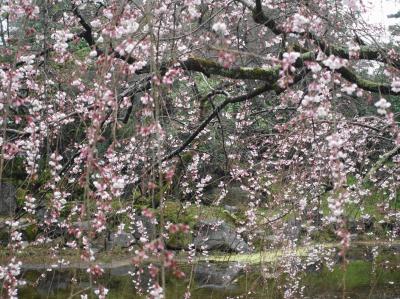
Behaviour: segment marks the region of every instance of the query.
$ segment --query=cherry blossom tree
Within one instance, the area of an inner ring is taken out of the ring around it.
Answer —
[[[400,146],[399,116],[400,56],[396,42],[384,43],[373,37],[383,32],[362,20],[368,8],[363,0],[299,0],[293,1],[259,0],[104,0],[3,0],[1,4],[0,81],[0,182],[20,174],[20,189],[25,191],[20,206],[6,224],[10,233],[8,263],[0,267],[0,278],[7,297],[16,298],[21,284],[19,255],[25,247],[49,244],[49,251],[61,264],[69,262],[61,258],[64,248],[74,250],[88,267],[93,294],[104,299],[109,291],[98,280],[104,272],[93,249],[95,240],[110,232],[135,230],[138,214],[157,226],[157,237],[151,238],[142,232],[138,247],[132,247],[132,263],[139,267],[156,257],[161,263],[149,267],[153,283],[148,290],[142,290],[149,298],[165,298],[166,270],[181,279],[184,275],[166,241],[174,235],[191,233],[187,223],[172,223],[164,213],[168,202],[178,202],[183,210],[196,206],[201,210],[204,205],[219,206],[229,194],[229,187],[235,185],[246,193],[244,218],[239,220],[238,232],[245,237],[250,246],[255,246],[258,229],[274,231],[274,244],[261,244],[259,250],[286,248],[281,270],[296,282],[305,262],[295,255],[297,247],[313,244],[313,237],[322,230],[331,229],[340,243],[343,260],[351,243],[349,219],[356,214],[365,219],[371,218],[368,201],[372,194],[380,194],[379,207],[383,222],[395,225],[383,238],[394,240],[400,234],[398,205]],[[29,244],[23,242],[20,229],[21,218],[36,226],[40,232]],[[289,298],[301,295],[300,283],[286,284],[284,295]],[[67,230],[66,242],[54,242],[53,232]],[[291,233],[293,221],[301,226],[302,236]],[[189,244],[188,254],[193,263],[197,248]],[[211,199],[206,192],[212,188],[218,191]],[[259,216],[265,210],[273,212]]]

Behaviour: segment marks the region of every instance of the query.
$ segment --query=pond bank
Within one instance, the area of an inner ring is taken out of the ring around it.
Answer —
[[[365,254],[370,252],[374,244],[360,245],[355,249],[351,248],[351,258],[344,269],[342,262],[338,261],[332,266],[322,264],[316,267],[311,266],[297,274],[304,298],[351,298],[394,299],[400,295],[400,251],[397,243],[395,247],[385,247],[374,259],[366,258]],[[178,257],[180,265],[185,274],[185,278],[177,279],[167,273],[167,299],[183,298],[189,283],[192,298],[213,298],[218,299],[235,297],[263,299],[283,298],[288,279],[293,280],[278,268],[270,267],[273,263],[266,262],[262,264],[239,262],[235,261],[235,255],[231,255],[231,261],[206,261],[198,258],[193,266],[185,263],[183,256]],[[79,298],[78,294],[85,292],[89,294],[90,285],[84,264],[70,264],[68,268],[55,269],[51,272],[35,269],[25,269],[22,277],[28,281],[28,285],[21,290],[21,298]],[[139,283],[139,287],[144,287],[151,280],[147,266],[143,264],[141,280],[131,273],[138,273],[137,269],[127,259],[104,264],[105,272],[98,281],[110,290],[108,298],[132,298],[136,299],[146,298],[135,290],[133,280]],[[327,247],[335,245],[327,243]]]
[[[57,259],[62,260],[62,259],[72,261],[68,263],[57,264],[56,260],[53,261],[49,260],[49,256],[43,248],[36,248],[33,247],[25,249],[25,253],[19,257],[23,263],[22,268],[26,270],[45,270],[49,268],[62,269],[87,269],[90,263],[82,262],[76,254],[70,256],[68,251],[64,250],[65,255],[61,254]],[[266,251],[240,254],[241,253],[232,253],[214,252],[206,256],[199,254],[194,258],[194,263],[205,261],[218,262],[238,262],[251,265],[256,265],[262,263],[270,263],[274,262],[281,257],[285,253],[280,249]],[[112,251],[105,253],[100,253],[96,262],[104,269],[109,270],[132,265],[132,257],[134,253],[126,251]],[[386,241],[355,241],[351,243],[352,248],[368,248],[377,246],[390,249],[400,254],[400,240],[390,242]],[[297,247],[293,252],[300,257],[305,257],[310,250],[317,247],[326,249],[339,247],[340,243],[326,243],[322,244],[315,244],[305,247]],[[188,253],[184,251],[175,251],[177,263],[182,264],[187,263]],[[1,250],[0,264],[7,259],[7,251]],[[154,258],[149,258],[147,262],[156,263],[160,261]]]

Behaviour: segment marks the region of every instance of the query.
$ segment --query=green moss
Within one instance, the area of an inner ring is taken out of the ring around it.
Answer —
[[[362,202],[363,212],[360,208],[360,204],[350,204],[346,205],[346,214],[355,219],[359,219],[362,214],[366,214],[370,215],[375,218],[376,221],[382,220],[384,216],[378,208],[378,204],[385,202],[389,199],[389,194],[388,196],[387,190],[382,189],[372,188],[369,196],[364,197]],[[394,200],[391,204],[395,204]]]
[[[60,217],[65,218],[67,218],[71,213],[72,209],[75,205],[76,203],[74,201],[70,201],[66,203],[61,211],[60,216]],[[92,203],[92,206],[88,206],[88,209],[92,209],[95,203]]]
[[[389,202],[389,196],[388,190],[376,188],[370,187],[372,188],[366,188],[370,190],[370,195],[364,197],[361,202],[356,204],[355,203],[345,204],[345,216],[350,219],[359,220],[361,216],[367,214],[374,218],[377,223],[384,218],[384,214],[379,210],[378,206],[380,203]],[[328,216],[331,212],[328,206],[328,197],[334,196],[338,196],[340,191],[339,191],[334,194],[331,192],[327,192],[321,196],[321,208],[324,216]],[[400,199],[390,200],[389,204],[391,208],[395,209],[396,207],[400,207]],[[349,185],[356,183],[354,178],[350,176],[346,179]]]
[[[282,192],[282,190],[286,190],[287,189],[287,185],[282,183],[283,182],[279,181],[272,184],[268,187],[268,189],[273,195],[278,194]]]
[[[167,247],[173,249],[179,250],[180,249],[187,249],[190,243],[191,244],[193,240],[193,239],[190,233],[189,233],[177,232],[179,233],[171,234],[170,233],[168,240],[166,240]]]
[[[82,40],[72,49],[75,55],[75,57],[79,59],[79,60],[83,60],[88,57],[89,54],[91,50],[87,43]]]
[[[210,206],[206,206],[202,205],[200,206],[192,205],[188,207],[183,208],[180,202],[173,201],[169,201],[165,203],[164,214],[165,220],[174,223],[180,223],[189,224],[190,228],[194,228],[195,224],[200,220],[208,220],[217,219],[224,220],[228,223],[235,224],[233,216],[228,214],[222,207]]]
[[[213,90],[209,88],[215,88],[220,84],[221,80],[217,78],[207,78],[205,82],[203,75],[201,74],[195,74],[194,77],[195,82],[197,87],[198,87],[199,92],[203,95],[205,95],[211,91]],[[187,85],[186,84],[182,84],[181,86],[183,89],[187,89]]]
[[[214,61],[209,59],[205,59],[196,57],[193,57],[188,59],[185,63],[189,68],[196,71],[200,71],[208,75],[217,75],[230,78],[237,79],[251,79],[262,80],[270,82],[276,81],[279,77],[279,71],[280,67],[266,68],[262,68],[256,67],[252,68],[244,67],[236,67],[226,68]]]
[[[35,240],[38,234],[38,229],[37,225],[33,224],[32,224],[28,226],[23,230],[23,232],[27,240],[30,242]]]
[[[183,153],[181,156],[182,162],[185,164],[187,164],[191,162],[193,157],[193,152],[188,151],[188,152]]]
[[[251,265],[256,265],[262,263],[274,263],[280,259],[283,256],[284,250],[272,250],[247,254],[215,255],[205,258],[205,259],[217,262],[224,262],[228,261],[233,262],[242,262],[247,263]],[[296,250],[296,255],[302,257],[306,256],[310,248],[306,247],[298,247]],[[330,243],[322,245],[326,248],[330,248],[338,246],[338,244]]]
[[[347,178],[347,185],[352,186],[350,185],[355,185],[357,182],[357,178],[353,175],[348,175]]]
[[[168,201],[165,205],[164,210],[164,216],[167,222],[168,221],[169,221],[173,223],[182,223],[187,224],[192,227],[194,226],[194,222],[196,221],[196,214],[194,214],[192,209],[186,209],[184,210],[179,202]]]
[[[47,183],[52,177],[50,171],[50,169],[46,167],[47,168],[43,168],[39,173],[38,179],[37,180],[38,184],[43,185]]]
[[[189,225],[190,229],[194,229],[196,224],[201,220],[215,220],[213,219],[223,220],[234,226],[238,224],[239,219],[236,215],[229,212],[220,207],[210,206],[200,206],[192,205],[184,209],[180,202],[172,201],[165,202],[164,213],[165,221],[177,224],[181,223]],[[186,248],[192,241],[192,237],[190,233],[188,234],[179,233],[175,234],[172,234],[166,244],[171,248],[175,248],[177,249]],[[155,210],[155,213],[159,216],[159,210]]]
[[[18,206],[23,206],[25,201],[25,198],[28,192],[28,190],[22,188],[18,188],[16,191],[16,201]]]

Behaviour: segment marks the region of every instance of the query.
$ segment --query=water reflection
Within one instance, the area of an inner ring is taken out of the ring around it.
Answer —
[[[326,266],[316,267],[312,265],[301,276],[301,283],[304,288],[304,298],[354,298],[389,299],[400,298],[400,262],[399,251],[395,248],[385,248],[375,260],[371,255],[371,247],[355,248],[349,252],[349,263],[346,267],[346,272],[343,272],[341,261],[337,258],[337,264],[333,271],[329,271]],[[183,298],[191,277],[191,298],[214,298],[218,299],[235,297],[246,298],[283,298],[285,284],[290,283],[284,275],[274,277],[265,275],[265,266],[254,265],[250,267],[237,262],[221,262],[217,263],[205,262],[199,262],[196,266],[191,266],[183,264],[182,268],[186,275],[186,279],[176,279],[171,275],[167,274],[167,298]],[[47,272],[34,269],[25,269],[24,278],[28,281],[28,285],[20,290],[20,298],[80,298],[81,293],[88,293],[90,298],[94,296],[86,271],[82,269],[64,269]],[[142,268],[140,277],[130,273],[137,273],[138,269],[128,265],[124,265],[107,269],[100,282],[110,290],[108,298],[145,298],[146,296],[137,292],[132,281],[134,279],[137,288],[145,290],[152,281],[147,267]]]

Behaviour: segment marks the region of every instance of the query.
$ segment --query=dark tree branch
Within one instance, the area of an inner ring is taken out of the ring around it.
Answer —
[[[363,78],[354,71],[347,67],[343,67],[337,70],[342,76],[344,78],[349,81],[349,82],[354,83],[360,88],[364,90],[373,92],[377,92],[381,94],[389,94],[393,95],[400,94],[400,92],[396,92],[392,91],[391,86],[390,84],[385,83],[381,83],[369,80]]]
[[[273,89],[270,84],[266,84],[263,86],[258,88],[251,92],[247,94],[235,97],[231,97],[224,100],[221,104],[217,105],[211,114],[205,119],[203,121],[197,128],[185,141],[181,146],[174,150],[170,153],[163,157],[161,161],[163,162],[170,159],[175,156],[181,153],[201,132],[219,113],[225,107],[230,104],[235,103],[242,102],[253,98],[265,92]]]
[[[391,150],[382,155],[378,161],[372,166],[366,175],[363,180],[363,184],[364,183],[368,182],[375,173],[388,161],[395,156],[399,154],[400,154],[400,146],[396,146]]]
[[[72,4],[72,10],[74,15],[79,19],[79,23],[81,24],[85,31],[81,33],[81,35],[86,41],[89,45],[91,47],[96,46],[93,36],[92,31],[92,27],[88,24],[79,11],[77,6],[74,4]]]
[[[276,23],[276,22],[266,15],[263,10],[261,6],[261,1],[256,0],[256,6],[254,6],[247,0],[236,0],[252,11],[254,21],[259,24],[263,25],[269,28],[274,34],[279,35],[285,33],[289,33],[283,31]],[[332,54],[338,57],[348,59],[350,58],[349,51],[349,47],[344,47],[340,45],[330,45],[325,41],[312,32],[307,32],[302,35],[314,41],[321,49],[327,56]],[[375,48],[370,46],[361,46],[359,51],[359,55],[360,59],[373,60],[385,63],[393,66],[400,69],[400,60],[395,60],[388,58],[389,55],[380,49]]]
[[[224,128],[219,114],[218,112],[216,116],[219,123],[221,134],[221,139],[222,137],[221,143],[222,141],[222,146],[225,158],[225,163],[226,171],[229,171],[229,159],[225,144],[225,135]],[[209,99],[209,100],[214,110],[216,108],[213,102],[212,98]]]

